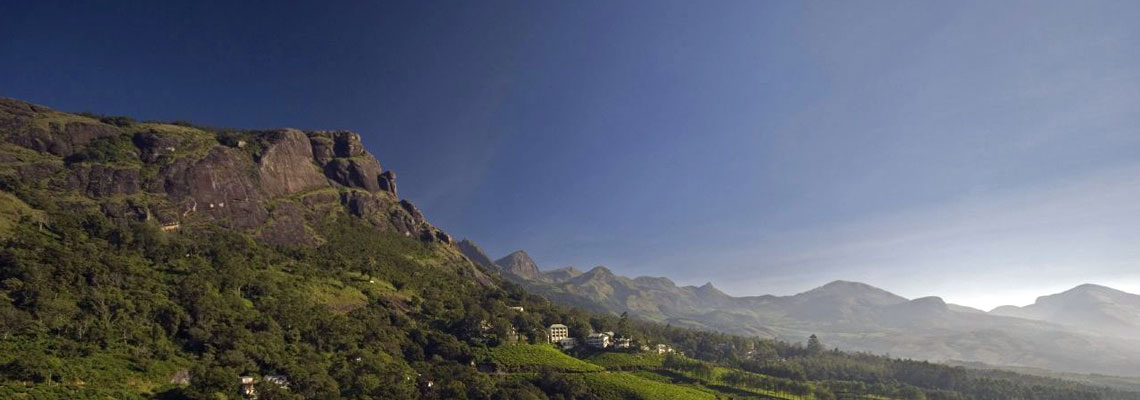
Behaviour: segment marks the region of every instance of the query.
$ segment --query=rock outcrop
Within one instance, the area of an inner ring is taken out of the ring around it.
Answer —
[[[259,159],[258,174],[262,180],[261,184],[265,189],[267,196],[274,197],[286,195],[327,186],[327,181],[318,170],[313,154],[313,148],[307,135],[301,131],[290,129],[285,129],[267,134],[266,139],[270,144]]]
[[[397,197],[395,172],[383,170],[379,161],[366,150],[359,134],[348,131],[303,131],[292,129],[214,132],[188,126],[153,123],[132,123],[64,113],[12,99],[0,99],[0,140],[25,150],[0,149],[0,173],[15,177],[20,183],[44,190],[77,194],[77,206],[100,210],[114,218],[154,219],[165,228],[210,222],[245,231],[266,242],[286,246],[316,246],[321,240],[312,227],[330,212],[341,212],[371,223],[379,229],[434,242],[451,243],[451,236],[429,224],[414,204]]]
[[[48,108],[11,99],[0,99],[0,129],[3,129],[8,142],[39,152],[45,152],[57,156],[65,157],[72,154],[95,139],[117,135],[118,131],[115,126],[103,123],[97,120],[54,111]]]

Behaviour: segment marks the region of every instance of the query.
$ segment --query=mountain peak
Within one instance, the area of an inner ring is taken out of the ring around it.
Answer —
[[[1034,303],[1038,305],[1051,303],[1060,304],[1120,303],[1118,302],[1131,303],[1136,303],[1140,296],[1135,295],[1105,286],[1087,283],[1082,284],[1063,292],[1056,294],[1038,297]]]
[[[608,283],[615,280],[616,276],[607,268],[603,266],[596,266],[588,271],[569,280],[572,284],[579,285],[586,284],[590,282],[599,283]]]
[[[728,295],[724,293],[714,286],[711,282],[707,282],[707,283],[703,285],[696,288],[696,293],[700,296],[705,298],[712,297],[728,297]]]
[[[494,261],[494,264],[500,267],[504,271],[516,275],[531,279],[539,277],[540,273],[536,264],[526,252],[522,250],[518,250],[498,260]]]
[[[883,291],[883,290],[865,283],[842,280],[836,280],[814,289],[808,292],[858,292],[879,291]]]
[[[604,266],[599,265],[593,268],[584,274],[582,275],[586,275],[602,277],[613,277],[615,276],[611,270]]]
[[[836,280],[819,287],[797,295],[793,297],[806,297],[810,298],[827,297],[861,299],[880,304],[891,304],[904,302],[908,300],[885,290],[864,283],[851,281]]]
[[[1002,306],[994,309],[989,313],[997,315],[1047,321],[1081,329],[1125,337],[1134,337],[1135,333],[1140,327],[1140,296],[1104,286],[1092,284],[1082,284],[1061,293],[1038,297],[1034,303],[1024,307]]]
[[[1077,286],[1063,293],[1124,293],[1124,292],[1105,286],[1094,284],[1089,283],[1085,283]]]
[[[499,260],[510,258],[523,258],[530,259],[530,257],[526,251],[521,249],[513,252],[505,256],[501,259]]]

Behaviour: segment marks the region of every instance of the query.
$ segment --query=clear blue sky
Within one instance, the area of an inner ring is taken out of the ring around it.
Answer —
[[[620,274],[668,276],[685,285],[711,282],[732,294],[795,293],[835,279],[862,280],[909,297],[936,295],[968,305],[1026,304],[1038,296],[1090,281],[1140,293],[1140,98],[1140,2],[958,1],[776,1],[364,2],[149,2],[84,4],[25,1],[0,5],[0,94],[67,110],[130,115],[147,119],[184,119],[220,126],[358,130],[385,167],[397,171],[402,194],[417,203],[438,226],[479,243],[494,256],[525,248],[544,267],[607,265]]]

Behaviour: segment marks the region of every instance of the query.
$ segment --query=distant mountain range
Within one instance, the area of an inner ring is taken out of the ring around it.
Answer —
[[[958,360],[1005,366],[1043,368],[1058,371],[1140,376],[1140,296],[1096,285],[1083,285],[1066,292],[1039,298],[1036,304],[1024,307],[1004,306],[989,312],[945,302],[939,297],[908,299],[869,285],[839,280],[793,296],[729,296],[711,285],[679,286],[665,277],[622,277],[600,265],[584,273],[572,267],[543,271],[521,250],[494,262],[468,240],[461,250],[469,258],[552,300],[600,312],[616,313],[627,312],[638,318],[693,328],[798,341],[817,333],[827,346],[936,361]]]
[[[1105,335],[1140,338],[1140,295],[1132,294],[1099,285],[1085,284],[1058,294],[1039,297],[1035,303],[1024,307],[1006,306],[995,308],[990,314],[1051,322],[1075,328],[1083,331]]]

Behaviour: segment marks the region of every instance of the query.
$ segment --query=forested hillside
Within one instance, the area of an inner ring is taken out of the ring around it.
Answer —
[[[450,236],[429,224],[416,207],[397,197],[395,176],[364,150],[358,135],[347,132],[247,131],[64,113],[6,98],[0,101],[0,299],[0,398],[57,399],[242,399],[244,376],[259,399],[506,399],[745,398],[1128,399],[1139,395],[1065,381],[828,350],[827,338],[804,345],[680,328],[558,306],[472,263],[460,253]],[[630,351],[558,350],[547,342],[543,326],[565,323],[575,338],[607,329],[634,338],[638,345]],[[666,344],[680,354],[659,357],[637,349],[649,344]]]

